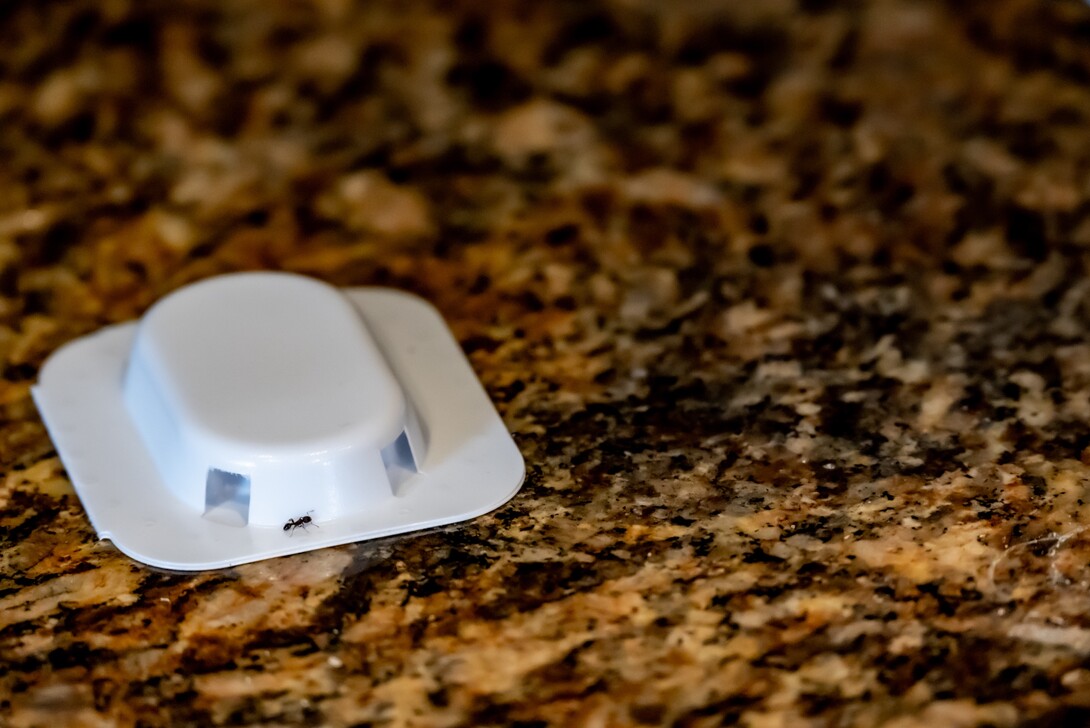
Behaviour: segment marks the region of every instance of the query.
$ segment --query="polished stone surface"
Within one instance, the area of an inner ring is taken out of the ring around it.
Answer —
[[[1090,722],[1090,202],[1090,11],[1081,2],[1013,0],[986,3],[663,0],[451,3],[68,0],[0,6],[0,725],[8,726],[237,724],[418,726],[1048,726]],[[137,316],[170,289],[219,272],[267,268],[309,273],[341,285],[385,284],[421,293],[444,313],[524,453],[530,471],[523,492],[501,510],[464,525],[190,576],[141,567],[95,537],[27,394],[44,357],[71,338]]]

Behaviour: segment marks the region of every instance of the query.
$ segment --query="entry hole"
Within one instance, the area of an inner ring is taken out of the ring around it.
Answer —
[[[204,517],[226,525],[239,526],[247,526],[250,501],[251,485],[249,476],[229,472],[213,468],[208,471],[206,482],[206,496]]]
[[[382,449],[381,454],[392,489],[397,496],[406,481],[416,474],[419,470],[412,453],[406,434],[403,432],[394,442]]]

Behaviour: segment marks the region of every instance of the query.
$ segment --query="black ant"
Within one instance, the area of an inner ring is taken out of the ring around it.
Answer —
[[[318,528],[318,524],[314,522],[310,515],[304,515],[297,518],[288,520],[283,527],[283,531],[289,532],[289,536],[294,534],[295,530],[301,528],[306,530],[309,525],[313,525]],[[309,510],[308,514],[314,512]]]

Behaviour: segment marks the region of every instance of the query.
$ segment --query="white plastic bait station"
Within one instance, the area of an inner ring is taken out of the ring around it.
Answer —
[[[413,294],[378,288],[337,289],[308,277],[279,273],[243,273],[217,277],[180,289],[153,306],[139,322],[112,326],[62,347],[45,363],[33,396],[96,532],[137,561],[180,571],[210,569],[452,523],[484,514],[514,497],[524,478],[523,458],[437,310]]]

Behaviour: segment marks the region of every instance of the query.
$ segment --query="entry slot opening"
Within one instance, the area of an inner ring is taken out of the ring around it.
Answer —
[[[247,526],[250,501],[251,485],[249,476],[212,468],[208,470],[206,482],[206,493],[204,517],[226,525],[239,526]]]

